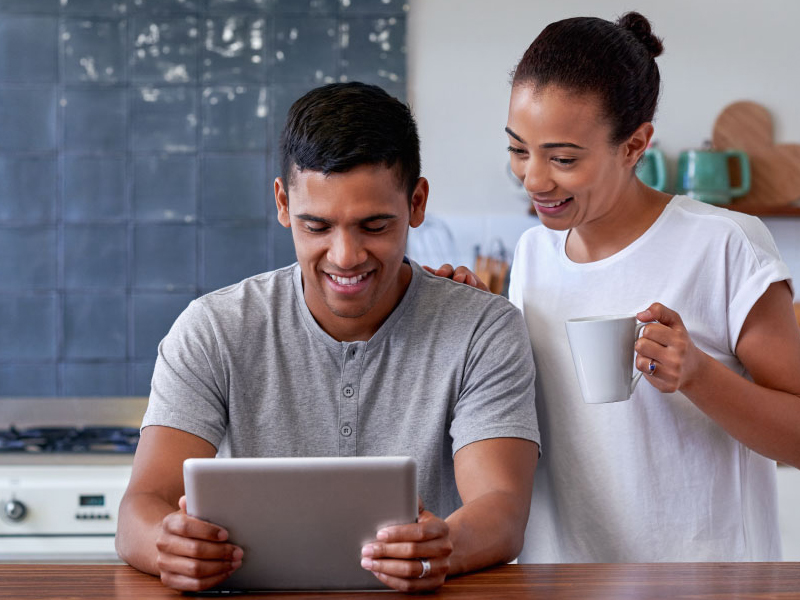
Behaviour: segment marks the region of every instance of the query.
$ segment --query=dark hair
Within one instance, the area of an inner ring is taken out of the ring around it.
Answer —
[[[567,19],[552,23],[545,28],[529,47],[514,71],[512,86],[529,84],[541,89],[551,84],[574,92],[597,94],[601,99],[605,116],[612,128],[611,143],[619,144],[629,137],[642,123],[652,121],[657,105],[660,88],[660,73],[654,59],[663,52],[662,41],[652,33],[650,22],[638,12],[627,12],[614,23],[599,18],[581,17]]]
[[[287,191],[295,166],[301,171],[308,169],[326,174],[345,172],[357,166],[368,164],[380,164],[390,168],[397,167],[397,175],[410,200],[420,175],[420,147],[416,124],[409,107],[390,95],[379,87],[358,82],[329,84],[312,90],[296,101],[290,108],[280,141],[282,155],[281,172]]]

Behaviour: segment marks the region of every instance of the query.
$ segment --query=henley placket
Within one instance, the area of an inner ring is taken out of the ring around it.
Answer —
[[[358,410],[358,400],[364,353],[366,342],[354,342],[343,345],[342,371],[339,394],[339,419],[338,423],[339,441],[339,456],[357,456]]]

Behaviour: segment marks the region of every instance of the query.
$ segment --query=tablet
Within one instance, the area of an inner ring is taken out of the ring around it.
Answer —
[[[411,457],[317,457],[313,458],[195,458],[184,461],[184,479],[188,514],[224,527],[229,533],[229,541],[244,549],[243,565],[216,590],[342,590],[387,589],[374,575],[360,566],[362,545],[375,539],[376,532],[384,526],[415,522],[418,513],[416,463]]]

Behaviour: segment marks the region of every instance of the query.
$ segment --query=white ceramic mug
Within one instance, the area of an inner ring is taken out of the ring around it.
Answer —
[[[588,403],[606,403],[627,400],[631,395],[643,372],[634,369],[634,344],[645,324],[638,322],[634,316],[626,315],[610,315],[579,318],[567,320],[565,324],[575,367],[584,401]]]

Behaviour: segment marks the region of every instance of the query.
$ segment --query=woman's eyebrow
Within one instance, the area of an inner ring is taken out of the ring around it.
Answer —
[[[539,145],[539,147],[543,149],[564,148],[569,148],[581,150],[585,150],[586,148],[576,144],[568,142],[550,142]],[[508,127],[505,127],[505,132],[519,142],[524,144],[525,142],[521,137]]]
[[[550,143],[545,143],[540,145],[540,148],[544,149],[559,148],[569,148],[583,150],[587,149],[577,144],[566,142],[554,142]]]
[[[520,142],[521,143],[525,143],[523,139],[509,128],[510,127],[505,127],[505,132],[516,140]]]

